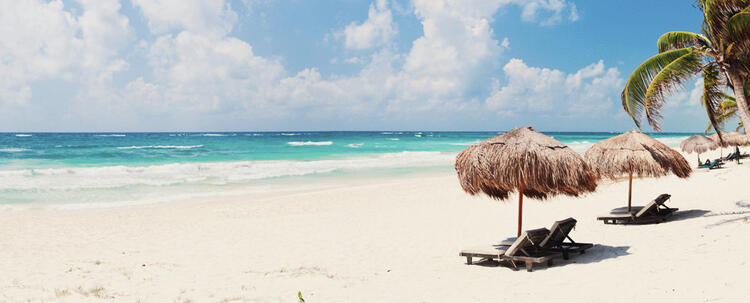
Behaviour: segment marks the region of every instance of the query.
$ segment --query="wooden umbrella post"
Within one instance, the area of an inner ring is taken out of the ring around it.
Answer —
[[[629,172],[629,182],[628,201],[628,206],[627,210],[630,214],[631,208],[632,189],[632,172],[633,171]]]
[[[518,222],[517,237],[520,237],[521,233],[522,225],[522,219],[523,199],[523,185],[521,185],[518,190],[519,192],[518,216]]]

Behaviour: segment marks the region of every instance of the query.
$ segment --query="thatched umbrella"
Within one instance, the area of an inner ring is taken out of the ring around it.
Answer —
[[[595,144],[585,153],[585,157],[591,168],[601,176],[613,179],[627,174],[629,178],[628,205],[628,213],[631,209],[632,187],[633,174],[637,177],[658,177],[665,176],[671,172],[681,178],[688,178],[693,170],[681,154],[662,143],[638,131],[630,131],[620,135],[606,139]]]
[[[714,140],[702,135],[694,135],[680,142],[680,147],[683,152],[690,153],[694,152],[698,154],[698,161],[699,165],[702,164],[700,158],[700,154],[709,150],[713,150],[719,147]]]
[[[735,131],[731,132],[722,132],[721,136],[723,140],[719,140],[718,134],[714,133],[710,138],[718,145],[722,147],[735,146],[742,146],[750,144],[750,138],[745,135]]]
[[[710,137],[715,143],[721,147],[726,147],[733,146],[737,147],[739,146],[750,145],[750,138],[745,135],[735,131],[731,132],[721,132],[721,141],[718,136],[716,132]],[[720,155],[723,156],[723,150]],[[737,162],[739,163],[739,158],[737,158]],[[736,151],[739,151],[738,147]]]
[[[511,130],[507,133],[485,140],[468,147],[457,155],[455,166],[461,186],[469,194],[475,195],[483,192],[492,198],[499,200],[507,199],[512,192],[519,192],[518,221],[518,233],[520,237],[522,222],[523,196],[539,199],[543,199],[560,194],[574,196],[594,191],[597,185],[598,177],[589,167],[581,156],[564,144],[529,127],[522,127]]]

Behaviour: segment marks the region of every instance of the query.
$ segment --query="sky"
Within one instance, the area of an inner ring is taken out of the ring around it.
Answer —
[[[621,106],[620,93],[628,76],[641,62],[657,53],[656,41],[662,33],[675,30],[698,31],[702,20],[693,0],[645,1],[555,0],[75,0],[0,0],[0,131],[62,131],[71,132],[130,131],[402,130],[504,130],[527,125],[543,131],[624,131],[636,128]],[[693,80],[667,100],[662,127],[667,132],[703,132],[708,121],[700,103],[700,79]]]

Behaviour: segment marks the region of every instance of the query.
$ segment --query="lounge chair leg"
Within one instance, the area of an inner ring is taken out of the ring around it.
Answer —
[[[553,260],[551,259],[547,261],[547,266],[549,267],[553,265]]]
[[[563,258],[564,260],[568,260],[569,258],[568,252],[564,248],[560,248],[561,252],[562,252]]]
[[[473,264],[472,261],[472,257],[470,256],[465,257],[467,258],[467,265],[471,265]]]
[[[532,272],[532,268],[533,264],[530,262],[526,262],[525,261],[526,265],[527,272]]]

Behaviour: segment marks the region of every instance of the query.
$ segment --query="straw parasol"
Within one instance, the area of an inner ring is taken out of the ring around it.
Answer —
[[[705,136],[697,134],[699,135],[694,135],[684,140],[680,143],[680,147],[683,152],[690,153],[694,152],[698,154],[698,161],[700,166],[700,154],[709,150],[713,150],[719,147],[714,140]]]
[[[723,142],[720,141],[718,134],[714,133],[710,138],[718,145],[722,147],[735,146],[742,146],[750,144],[750,139],[745,135],[735,131],[731,132],[721,132],[721,136],[723,140]]]
[[[523,196],[539,199],[544,199],[557,195],[578,196],[596,189],[598,177],[589,167],[581,156],[564,144],[529,127],[520,127],[498,136],[480,142],[468,147],[457,155],[455,166],[461,186],[469,194],[476,195],[482,192],[494,199],[501,200],[507,199],[510,193],[519,192],[518,221],[518,233],[520,237],[522,222]]]
[[[628,213],[631,209],[632,187],[633,174],[637,177],[656,177],[667,176],[670,172],[681,178],[688,178],[693,170],[681,154],[662,143],[638,131],[633,130],[599,142],[593,145],[585,154],[585,158],[594,171],[601,176],[613,179],[627,174],[629,178],[628,205]]]

